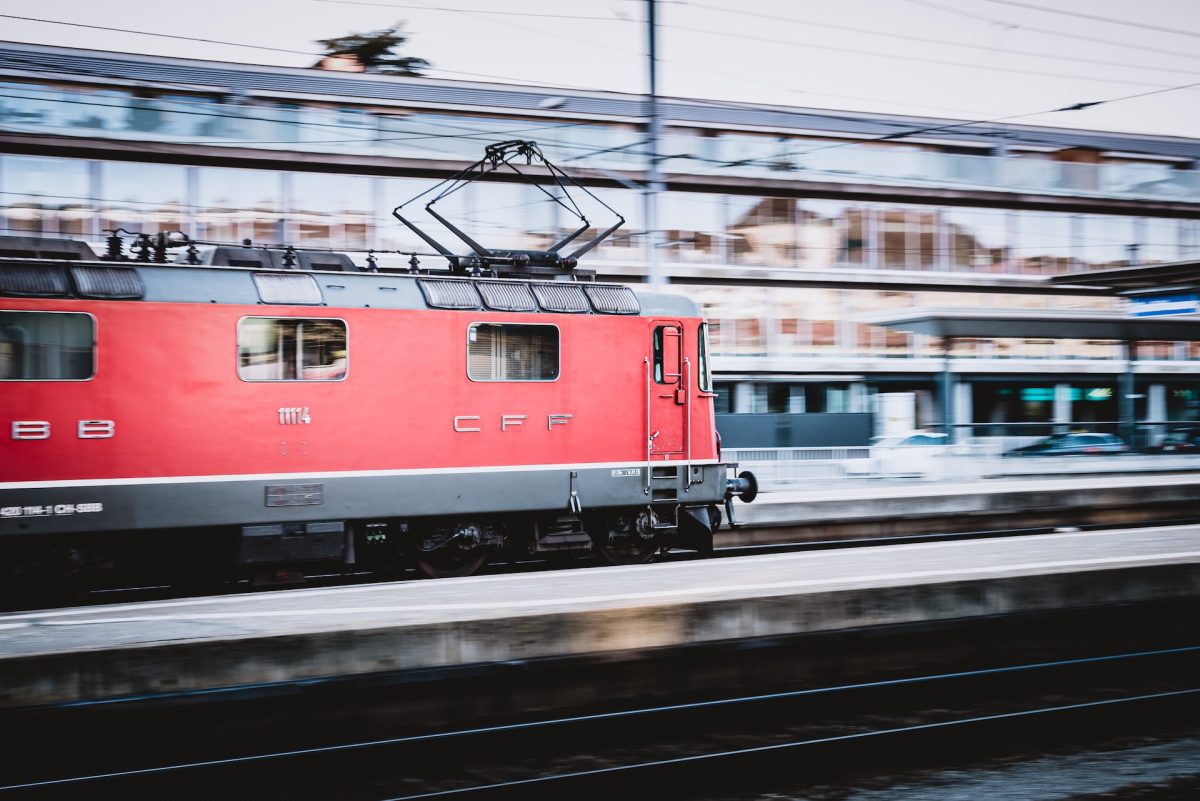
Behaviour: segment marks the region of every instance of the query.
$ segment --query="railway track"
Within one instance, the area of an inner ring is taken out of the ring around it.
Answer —
[[[887,673],[875,678],[768,692],[735,694],[660,705],[590,711],[541,719],[515,719],[487,725],[356,739],[354,725],[306,746],[282,737],[278,748],[193,741],[183,732],[173,750],[204,757],[170,760],[171,748],[122,749],[119,757],[102,748],[82,762],[25,767],[24,776],[9,775],[0,785],[0,798],[210,798],[234,789],[257,798],[343,798],[397,801],[427,798],[564,798],[663,797],[717,801],[789,786],[796,793],[828,783],[860,782],[880,773],[925,767],[970,766],[986,759],[1007,758],[1066,747],[1092,748],[1118,737],[1198,737],[1194,714],[1200,709],[1200,643],[980,666],[934,673]]]

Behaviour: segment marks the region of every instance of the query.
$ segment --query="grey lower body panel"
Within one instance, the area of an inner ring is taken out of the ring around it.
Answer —
[[[657,463],[647,490],[646,465],[515,469],[382,475],[329,476],[300,474],[285,476],[108,483],[76,486],[0,489],[0,536],[229,526],[289,522],[499,514],[558,510],[571,512],[573,491],[581,509],[632,507],[651,503],[695,505],[721,503],[725,499],[725,464],[692,465],[689,485],[686,465]]]

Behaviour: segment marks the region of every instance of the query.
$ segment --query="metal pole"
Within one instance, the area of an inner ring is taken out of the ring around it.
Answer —
[[[648,283],[661,285],[669,282],[660,265],[660,255],[662,238],[659,228],[657,202],[659,193],[663,190],[662,179],[659,170],[659,141],[661,134],[661,122],[659,117],[657,91],[657,33],[656,0],[647,0],[648,74],[648,93],[647,106],[648,128],[648,154],[647,179],[644,194],[644,212],[647,235],[646,240],[648,267]]]
[[[1135,410],[1136,376],[1136,353],[1134,340],[1125,340],[1121,346],[1124,369],[1118,379],[1118,434],[1131,449],[1137,449],[1139,444],[1135,441],[1137,437],[1137,430]]]
[[[940,378],[940,389],[939,396],[944,434],[947,435],[947,444],[955,444],[955,429],[953,392],[954,380],[951,358],[954,341],[954,337],[944,337],[943,342],[943,367]]]

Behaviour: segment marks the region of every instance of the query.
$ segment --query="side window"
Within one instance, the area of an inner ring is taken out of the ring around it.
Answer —
[[[704,322],[699,325],[697,341],[698,355],[697,381],[699,390],[703,392],[712,392],[712,383],[708,353],[708,323]]]
[[[680,354],[681,330],[675,326],[657,326],[653,332],[653,369],[655,382],[661,384],[677,384],[680,380],[681,361]]]
[[[473,381],[555,381],[559,375],[560,340],[558,327],[551,325],[531,325],[476,323],[468,328],[468,377]]]
[[[347,329],[345,321],[332,319],[246,317],[238,321],[238,376],[244,381],[331,381],[345,378],[348,370]]]
[[[0,311],[0,380],[89,380],[95,375],[95,322],[91,316],[83,313],[49,312]]]

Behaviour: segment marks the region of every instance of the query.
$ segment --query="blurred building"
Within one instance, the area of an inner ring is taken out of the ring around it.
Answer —
[[[661,197],[659,260],[674,289],[700,301],[710,316],[719,408],[726,413],[855,413],[872,411],[880,394],[911,394],[915,427],[939,427],[948,408],[938,397],[948,390],[956,424],[1068,423],[1101,428],[1117,419],[1118,377],[1129,368],[1119,342],[1007,337],[943,341],[861,322],[872,313],[908,307],[1121,310],[1118,299],[1031,289],[1037,275],[1200,258],[1200,139],[984,124],[881,140],[883,136],[952,123],[930,118],[668,99],[662,165],[668,191]],[[551,159],[588,180],[602,199],[627,217],[628,227],[587,258],[603,279],[644,282],[649,272],[641,195],[630,186],[644,175],[644,97],[631,95],[257,66],[0,42],[0,226],[11,232],[99,239],[105,229],[180,230],[204,240],[278,242],[352,250],[427,250],[390,216],[390,210],[481,155],[484,143],[517,138],[537,140]],[[527,185],[483,182],[449,198],[470,234],[499,247],[546,246],[571,223],[552,200]],[[1144,340],[1133,347],[1137,419],[1159,422],[1198,419],[1200,344]],[[948,355],[953,379],[942,381]]]

